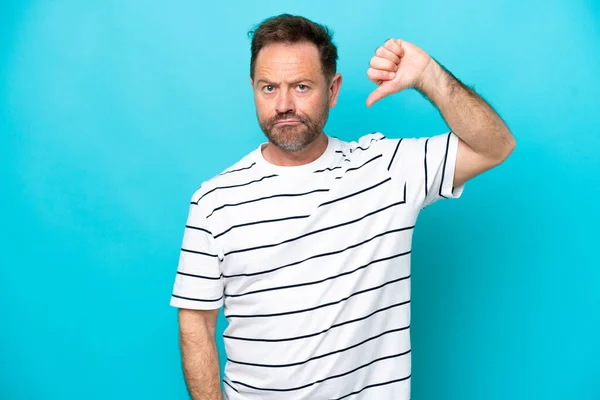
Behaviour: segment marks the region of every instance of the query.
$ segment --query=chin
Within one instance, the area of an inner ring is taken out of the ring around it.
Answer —
[[[295,135],[291,137],[284,135],[273,135],[270,139],[273,144],[279,148],[283,150],[291,152],[295,152],[300,151],[306,148],[314,140],[308,140],[308,138],[303,135]]]

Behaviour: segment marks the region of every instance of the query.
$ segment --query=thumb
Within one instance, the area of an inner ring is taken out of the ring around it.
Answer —
[[[368,97],[366,101],[366,103],[367,107],[371,107],[374,103],[384,98],[385,97],[394,93],[394,89],[390,85],[386,84],[388,82],[386,82],[372,92]]]

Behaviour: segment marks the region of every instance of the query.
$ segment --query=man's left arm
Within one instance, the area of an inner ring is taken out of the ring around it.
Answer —
[[[409,88],[414,88],[426,96],[439,110],[449,127],[459,139],[458,141],[453,186],[458,187],[470,179],[502,163],[511,153],[515,147],[515,139],[504,122],[491,106],[472,90],[463,84],[435,60],[417,46],[399,39],[389,39],[384,45],[379,47],[370,61],[370,67],[367,72],[368,77],[379,86],[367,98],[367,107],[387,96]]]
[[[449,127],[459,138],[453,186],[457,187],[476,176],[502,163],[513,151],[516,143],[513,136],[503,120],[486,101],[479,96],[475,91],[466,86],[432,58],[421,80],[415,88],[425,95],[439,110]]]

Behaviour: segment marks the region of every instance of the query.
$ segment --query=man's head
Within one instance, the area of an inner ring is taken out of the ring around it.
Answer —
[[[290,152],[301,151],[313,142],[322,132],[328,117],[329,109],[335,105],[341,82],[341,74],[336,74],[337,48],[332,42],[332,33],[325,27],[303,17],[284,14],[264,20],[255,30],[249,32],[252,36],[250,80],[253,88],[258,118],[261,128],[271,143],[283,150]]]

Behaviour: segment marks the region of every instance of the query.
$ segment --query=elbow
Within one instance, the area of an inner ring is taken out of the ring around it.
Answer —
[[[498,165],[502,163],[512,154],[516,147],[516,141],[513,135],[508,132],[507,140],[505,142],[503,147],[502,145],[502,150],[498,156],[496,160],[496,164]]]
[[[509,157],[515,149],[516,147],[516,140],[513,135],[509,133],[508,138],[507,149],[505,157],[505,159]]]

